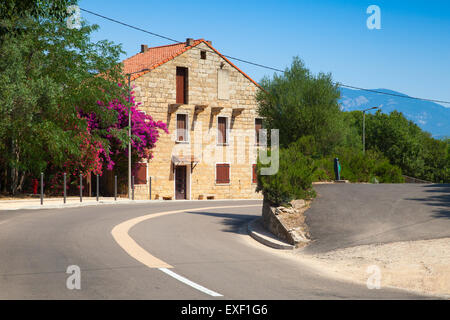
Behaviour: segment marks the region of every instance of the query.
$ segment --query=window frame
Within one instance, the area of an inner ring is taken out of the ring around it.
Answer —
[[[256,130],[256,120],[261,120],[261,131],[263,128],[263,118],[261,117],[254,117],[253,126],[254,126],[255,136],[254,145],[257,146],[262,146],[261,141],[259,141],[259,131],[257,135]]]
[[[145,164],[146,166],[146,174],[145,183],[137,183],[136,179],[137,175],[135,177],[135,181],[134,185],[148,185],[149,177],[149,163],[146,161],[139,161],[141,162],[136,163],[140,165],[141,164]]]
[[[216,162],[214,166],[214,172],[215,176],[214,177],[214,181],[215,185],[225,186],[227,185],[231,185],[231,163],[229,162]],[[227,164],[228,166],[228,172],[229,182],[225,183],[219,182],[217,182],[217,165],[224,165],[222,164]]]
[[[189,113],[185,111],[180,111],[182,112],[176,112],[176,125],[175,123],[176,129],[175,127],[176,137],[175,142],[178,143],[183,144],[181,143],[189,144],[190,142],[189,122]],[[186,126],[185,130],[186,132],[186,136],[185,134],[186,139],[187,140],[183,141],[178,140],[179,135],[178,134],[178,115],[185,115],[186,117]]]
[[[184,66],[176,66],[175,69],[175,100],[176,104],[186,105],[189,104],[189,68]],[[184,81],[184,89],[183,87],[184,93],[184,103],[180,103],[177,99],[178,89],[178,83],[177,79],[178,75],[178,71],[179,69],[183,69],[185,70]]]
[[[216,143],[217,146],[228,146],[229,144],[230,129],[229,128],[229,116],[222,115],[218,115],[216,121],[216,128],[217,132]],[[219,140],[219,118],[224,118],[227,120],[225,121],[226,125],[225,136],[226,138],[224,143],[220,143]]]

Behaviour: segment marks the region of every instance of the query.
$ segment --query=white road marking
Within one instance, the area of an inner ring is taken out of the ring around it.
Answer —
[[[125,221],[114,227],[111,233],[116,242],[122,247],[122,249],[132,257],[150,268],[157,268],[168,275],[202,292],[215,297],[223,296],[222,295],[193,282],[186,278],[179,275],[174,272],[169,270],[172,266],[159,259],[152,255],[139,245],[130,237],[128,233],[130,229],[139,223],[149,219],[167,215],[189,211],[195,211],[230,208],[255,207],[261,207],[260,203],[259,205],[243,205],[227,206],[205,207],[170,211],[155,213],[142,216]]]
[[[218,293],[208,289],[194,282],[193,282],[186,278],[177,274],[174,272],[166,268],[159,268],[159,270],[180,281],[202,292],[215,297],[219,297],[224,296]]]

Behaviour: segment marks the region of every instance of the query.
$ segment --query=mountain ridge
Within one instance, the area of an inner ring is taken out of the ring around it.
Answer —
[[[341,97],[339,102],[343,111],[350,111],[361,110],[372,107],[381,107],[382,113],[389,113],[395,110],[402,112],[407,119],[412,121],[418,125],[421,129],[430,133],[434,138],[439,139],[450,137],[450,108],[445,107],[440,104],[428,101],[404,98],[409,96],[400,92],[388,89],[381,88],[372,90],[399,95],[405,97],[399,97],[390,95],[386,95],[368,91],[340,87]],[[371,113],[377,112],[372,110]]]

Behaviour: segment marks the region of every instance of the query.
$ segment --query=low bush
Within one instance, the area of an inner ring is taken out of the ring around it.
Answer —
[[[315,192],[312,188],[313,174],[316,170],[313,160],[301,154],[295,144],[285,149],[280,149],[279,156],[279,169],[277,173],[273,175],[261,175],[261,168],[264,167],[259,160],[257,165],[258,181],[257,191],[261,191],[266,199],[273,205],[277,206],[282,205],[289,206],[289,202],[294,199],[307,199],[315,196]]]
[[[316,163],[317,168],[314,174],[315,181],[331,180],[335,180],[334,169],[334,158],[338,157],[341,167],[341,179],[345,179],[351,182],[369,182],[392,183],[400,183],[404,182],[400,168],[394,165],[390,164],[388,159],[383,156],[380,152],[369,150],[364,154],[360,151],[349,148],[341,148],[336,151],[333,157],[329,157],[317,160]]]

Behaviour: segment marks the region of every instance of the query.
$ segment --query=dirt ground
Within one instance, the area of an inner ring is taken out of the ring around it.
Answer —
[[[318,264],[332,272],[361,283],[366,283],[370,275],[367,268],[374,265],[379,268],[381,277],[380,282],[381,287],[386,286],[406,289],[428,294],[439,295],[450,298],[450,238],[400,242],[359,246],[336,250],[331,252],[310,256]]]

